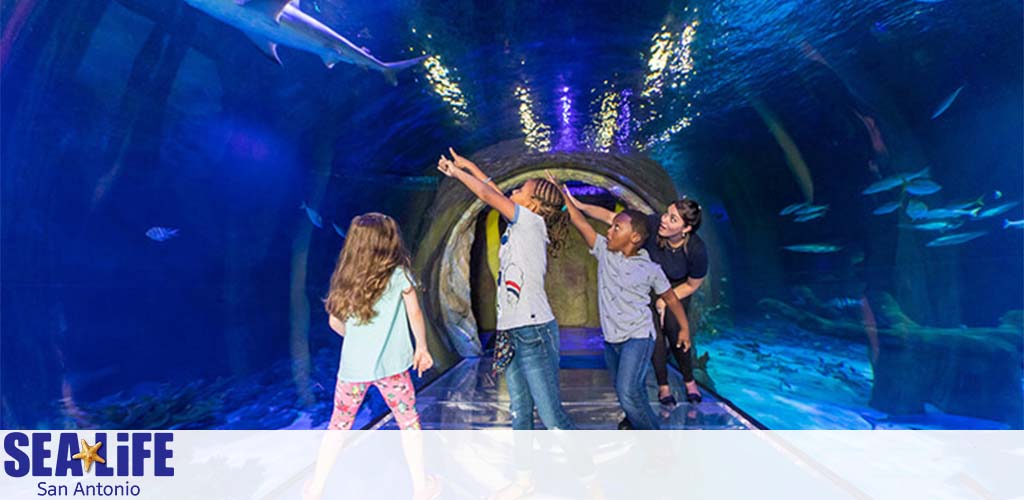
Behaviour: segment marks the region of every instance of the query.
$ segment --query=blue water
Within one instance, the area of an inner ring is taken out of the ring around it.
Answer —
[[[804,1],[479,2],[456,7],[443,2],[303,0],[301,9],[384,61],[428,54],[438,57],[400,74],[394,87],[381,75],[343,62],[328,70],[316,55],[281,46],[281,67],[267,59],[241,32],[178,0],[103,0],[57,6],[30,1],[4,3],[0,65],[0,178],[2,189],[1,252],[2,428],[99,427],[279,428],[323,422],[339,349],[320,306],[342,239],[333,228],[368,210],[394,214],[415,252],[433,231],[431,206],[442,183],[432,165],[449,144],[469,155],[502,143],[528,154],[591,152],[651,157],[662,165],[679,193],[701,200],[712,269],[696,302],[711,318],[697,330],[698,348],[711,354],[706,370],[718,393],[769,427],[784,428],[960,427],[1024,426],[1021,345],[1024,298],[1024,231],[1008,223],[1024,219],[1022,9],[1020,2]],[[910,178],[873,194],[862,194],[872,184],[926,169],[938,192],[914,195]],[[780,211],[804,202],[828,208],[804,223]],[[428,380],[459,361],[435,332],[442,365]],[[167,418],[113,412],[117,406],[167,413]],[[818,254],[786,250],[795,245],[817,245]],[[314,227],[303,203],[315,209],[323,227]],[[895,212],[875,216],[876,208],[895,201]],[[944,223],[947,230],[912,227]]]

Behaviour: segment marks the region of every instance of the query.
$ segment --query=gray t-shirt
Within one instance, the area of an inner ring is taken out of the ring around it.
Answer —
[[[642,249],[635,255],[629,258],[620,252],[610,252],[607,247],[607,238],[598,234],[591,252],[598,260],[598,287],[600,320],[604,338],[608,343],[621,343],[633,338],[656,338],[655,327],[649,305],[651,290],[660,295],[670,290],[670,284],[660,266],[649,259],[646,251]]]
[[[554,319],[545,290],[545,283],[548,237],[546,223],[542,217],[517,204],[515,208],[515,214],[501,238],[499,253],[500,268],[497,283],[497,330],[506,330],[526,326],[548,323]]]

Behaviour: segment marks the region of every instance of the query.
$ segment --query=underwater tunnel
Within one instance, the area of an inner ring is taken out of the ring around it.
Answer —
[[[328,426],[344,340],[332,331],[324,303],[354,216],[379,211],[396,221],[410,255],[410,271],[422,307],[433,368],[413,378],[424,429],[512,428],[506,377],[493,373],[499,251],[510,222],[458,180],[437,171],[450,146],[480,167],[504,195],[549,172],[582,202],[616,213],[664,214],[681,198],[698,203],[707,269],[687,299],[693,369],[702,399],[691,401],[675,358],[668,365],[669,387],[677,404],[662,404],[653,372],[644,386],[663,429],[1024,429],[1024,206],[1024,103],[1019,2],[999,2],[980,8],[957,2],[753,2],[745,0],[606,2],[344,2],[329,0],[277,2],[98,0],[89,2],[5,1],[0,46],[0,177],[2,188],[0,268],[0,429],[322,429]],[[566,412],[583,429],[614,429],[624,416],[604,355],[598,263],[571,226],[558,256],[547,260],[545,292],[560,330],[557,382]],[[373,391],[355,418],[355,428],[397,428],[382,397]],[[599,235],[609,226],[592,219]]]

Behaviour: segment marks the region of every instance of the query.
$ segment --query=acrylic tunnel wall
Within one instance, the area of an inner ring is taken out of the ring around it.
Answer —
[[[485,371],[494,327],[493,267],[504,221],[434,166],[450,145],[476,162],[506,191],[549,170],[592,204],[660,213],[681,196],[700,202],[709,269],[689,303],[698,381],[709,401],[683,409],[710,417],[720,406],[770,429],[979,429],[1024,427],[1024,230],[1024,166],[1020,2],[941,2],[753,2],[742,0],[607,2],[281,2],[286,27],[308,15],[361,49],[344,57],[323,47],[253,44],[256,14],[232,1],[237,17],[216,16],[218,1],[20,0],[3,3],[0,48],[0,217],[0,428],[238,429],[324,428],[330,416],[342,339],[330,330],[323,302],[351,217],[371,211],[394,216],[412,256],[436,367],[413,381],[431,404],[470,428],[508,424],[452,404],[474,391],[498,415],[508,414],[504,385]],[[595,264],[574,232],[567,253],[549,263],[547,294],[563,330],[562,383],[567,406],[605,411],[584,415],[591,428],[614,428],[619,418],[601,359]],[[388,411],[375,393],[356,418],[357,427],[372,428]]]

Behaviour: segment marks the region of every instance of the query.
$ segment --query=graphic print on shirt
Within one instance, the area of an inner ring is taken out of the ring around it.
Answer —
[[[522,292],[522,288],[524,280],[524,273],[517,265],[510,263],[502,268],[499,272],[497,283],[498,289],[502,299],[498,301],[498,312],[499,317],[506,306],[510,309],[514,308],[518,305]]]

